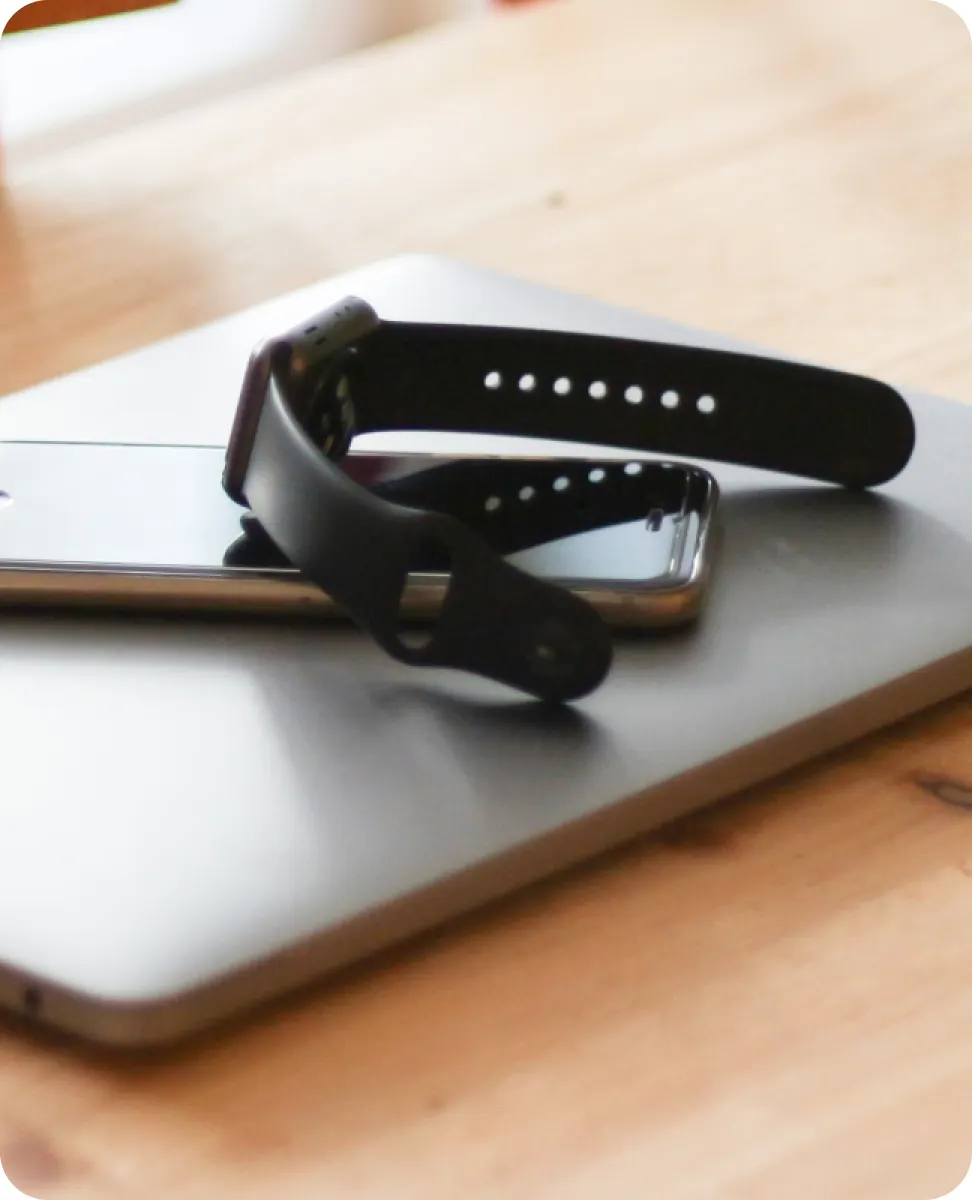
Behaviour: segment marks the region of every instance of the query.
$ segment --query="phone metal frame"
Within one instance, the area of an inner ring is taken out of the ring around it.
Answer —
[[[62,563],[21,565],[0,560],[0,609],[37,608],[147,613],[320,619],[343,619],[340,607],[316,585],[294,577],[292,571],[233,568],[220,571],[199,568],[99,567]],[[707,487],[689,573],[671,588],[621,579],[592,585],[584,579],[552,579],[585,600],[614,628],[671,628],[694,620],[702,608],[716,548],[719,487],[711,473],[693,465],[672,463],[706,477]],[[422,622],[434,618],[446,593],[449,576],[435,573],[415,573],[402,595],[401,616],[405,622]],[[396,452],[363,450],[354,452],[353,458],[389,457],[430,461],[438,456],[412,451]],[[444,460],[498,457],[469,451],[440,456]],[[550,461],[550,455],[522,455],[525,460]]]

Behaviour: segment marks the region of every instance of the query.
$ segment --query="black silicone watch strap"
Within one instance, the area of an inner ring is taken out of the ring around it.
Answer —
[[[382,322],[361,343],[348,369],[357,433],[381,430],[440,430],[522,435],[733,463],[851,487],[875,487],[894,477],[909,462],[916,430],[908,404],[892,387],[865,377],[758,356],[606,337],[526,330]]]
[[[537,579],[507,564],[476,534],[448,515],[405,508],[374,496],[348,479],[337,464],[323,457],[297,421],[275,377],[271,378],[256,430],[245,485],[247,501],[265,531],[293,564],[330,594],[391,656],[410,665],[452,667],[486,676],[548,701],[566,701],[585,695],[603,682],[613,653],[608,628],[591,607],[565,590]],[[399,620],[400,599],[412,564],[429,545],[449,558],[451,581],[433,630],[421,646],[404,641]]]
[[[489,458],[465,458],[424,467],[389,480],[370,482],[369,455],[350,456],[341,463],[344,474],[382,500],[408,508],[450,515],[483,537],[493,551],[506,555],[571,536],[627,522],[660,523],[665,517],[683,515],[685,510],[709,513],[717,502],[718,488],[709,473],[679,464],[600,459],[532,460]],[[226,564],[254,569],[294,567],[250,511],[241,516],[241,537],[227,550]],[[418,571],[436,571],[443,563],[431,553],[412,567]]]
[[[248,369],[228,449],[223,483],[230,496],[251,507],[253,515],[288,560],[322,587],[394,657],[414,665],[451,666],[485,675],[549,700],[574,699],[596,688],[608,669],[611,653],[608,629],[594,611],[568,592],[513,569],[473,530],[483,527],[482,511],[446,477],[439,488],[444,507],[467,518],[414,508],[370,494],[343,474],[338,464],[356,434],[392,429],[508,434],[732,463],[853,487],[874,487],[897,475],[912,455],[915,431],[910,409],[898,392],[875,380],[771,358],[606,337],[513,329],[383,322],[364,301],[351,297],[256,351]],[[398,621],[399,602],[410,567],[430,545],[451,563],[451,582],[435,630],[422,647],[403,642]],[[493,545],[516,547],[516,530],[500,528]],[[557,537],[557,515],[552,508],[549,527]]]
[[[447,514],[481,535],[495,552],[509,554],[562,538],[630,521],[644,521],[680,513],[687,500],[696,512],[713,503],[715,486],[708,474],[695,468],[666,469],[666,464],[584,459],[542,460],[472,459],[454,461],[371,487],[372,494],[400,505]]]

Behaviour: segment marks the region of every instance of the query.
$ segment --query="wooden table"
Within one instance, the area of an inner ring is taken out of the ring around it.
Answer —
[[[972,814],[939,798],[972,796],[972,701],[962,700],[536,890],[194,1046],[147,1061],[120,1062],[0,1025],[0,1155],[17,1182],[51,1200],[249,1198],[664,1197],[928,1200],[955,1187],[972,1157]],[[435,250],[969,400],[972,396],[972,46],[957,17],[925,0],[564,0],[429,33],[260,92],[26,167],[15,160],[0,212],[0,392],[19,388],[397,251]]]
[[[17,10],[6,25],[6,32],[11,33],[82,20],[105,17],[158,6],[174,2],[174,0],[35,0]]]

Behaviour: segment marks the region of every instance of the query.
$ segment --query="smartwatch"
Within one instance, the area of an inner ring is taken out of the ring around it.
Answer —
[[[360,298],[350,297],[256,347],[248,365],[226,455],[223,486],[230,497],[248,510],[243,524],[259,528],[295,568],[318,585],[393,658],[410,665],[453,668],[488,677],[545,701],[569,702],[596,690],[609,671],[612,655],[611,631],[591,606],[568,590],[518,570],[501,557],[511,546],[639,516],[638,475],[624,472],[589,471],[583,458],[541,463],[481,459],[472,473],[454,466],[418,487],[383,495],[356,478],[350,443],[359,434],[411,430],[512,435],[730,463],[857,489],[880,486],[901,472],[914,450],[915,426],[908,404],[896,390],[874,379],[768,357],[639,340],[527,329],[383,320]],[[433,627],[421,642],[405,636],[399,616],[402,593],[415,563],[432,559],[447,566],[450,583]],[[513,500],[526,487],[536,502],[527,526]]]

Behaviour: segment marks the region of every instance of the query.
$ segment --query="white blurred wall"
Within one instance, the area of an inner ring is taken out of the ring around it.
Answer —
[[[0,130],[10,161],[25,160],[245,87],[318,63],[434,22],[465,15],[488,7],[488,0],[180,0],[176,5],[112,18],[6,36],[0,39]]]

